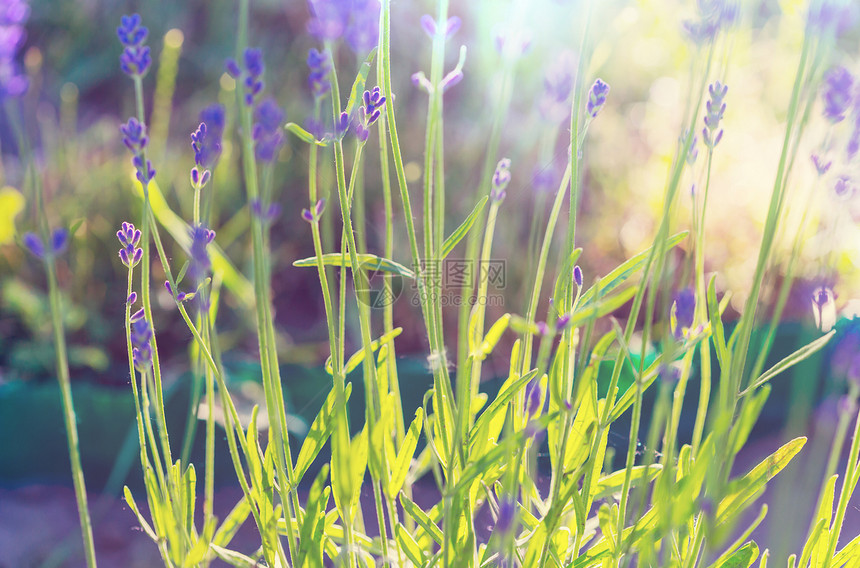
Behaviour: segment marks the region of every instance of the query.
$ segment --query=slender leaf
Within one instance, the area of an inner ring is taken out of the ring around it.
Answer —
[[[452,234],[448,236],[442,244],[439,256],[440,261],[444,259],[469,232],[483,210],[488,200],[488,196],[484,196],[476,205],[472,211],[458,228]]]
[[[357,255],[361,268],[368,271],[382,271],[397,274],[401,276],[413,279],[415,278],[414,272],[402,265],[393,261],[367,253]],[[351,260],[349,256],[345,256],[340,253],[329,253],[322,256],[323,264],[327,266],[331,266],[351,268]],[[294,261],[292,266],[301,267],[317,267],[317,256]]]

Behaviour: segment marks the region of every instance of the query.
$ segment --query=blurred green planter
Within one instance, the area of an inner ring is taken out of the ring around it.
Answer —
[[[12,382],[0,385],[0,484],[47,483],[68,483],[71,478],[58,387],[54,380],[36,383]],[[118,491],[125,482],[134,488],[141,485],[132,390],[79,381],[72,388],[78,421],[81,455],[89,491]],[[797,366],[794,376],[779,376],[772,381],[773,391],[756,429],[761,432],[781,427],[790,409],[801,401],[811,406],[828,388],[823,363],[831,346]],[[331,379],[322,369],[288,365],[281,368],[288,412],[305,424],[309,425],[321,407],[331,386]],[[424,394],[432,385],[432,378],[421,359],[400,358],[398,366],[405,417],[409,417],[422,402]],[[190,375],[182,376],[166,394],[166,411],[173,456],[180,456],[190,394]],[[769,366],[816,336],[817,332],[794,324],[780,326]],[[256,384],[260,366],[250,363],[229,364],[231,393],[254,391],[243,387]],[[216,482],[231,483],[235,477],[223,430],[216,429]],[[364,392],[360,368],[349,377],[355,384],[350,402],[351,428],[357,433],[364,421]],[[682,440],[692,431],[699,386],[697,377],[692,377],[687,390],[680,432]],[[198,427],[190,458],[200,467],[203,463],[204,447],[203,428]],[[628,411],[613,427],[619,447],[626,444],[630,415]],[[611,373],[612,361],[601,363],[598,391],[603,395]],[[501,386],[502,378],[485,381],[481,388],[492,398]],[[632,371],[628,363],[621,377],[620,388],[622,392],[632,384]],[[643,419],[647,425],[652,400],[658,389],[647,390]],[[301,442],[293,436],[292,451],[297,454]]]

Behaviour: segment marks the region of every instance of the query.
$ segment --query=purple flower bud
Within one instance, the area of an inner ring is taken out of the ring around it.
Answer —
[[[694,320],[696,301],[695,294],[691,287],[678,292],[675,297],[672,307],[672,333],[678,339],[682,339],[692,325]]]
[[[303,219],[309,223],[313,223],[315,219],[313,213],[309,210],[307,208],[303,208],[301,214]]]
[[[447,19],[446,26],[446,32],[445,30],[446,39],[452,37],[460,28],[462,23],[460,18],[456,16],[453,16]]]
[[[454,69],[444,77],[440,83],[440,87],[443,92],[459,83],[463,79],[464,75],[460,69]]]
[[[428,80],[423,72],[420,71],[415,73],[411,77],[412,83],[417,87],[424,89],[428,93],[433,91],[433,87],[429,80]]]
[[[129,317],[129,322],[134,323],[144,319],[145,317],[145,308],[141,308]]]
[[[145,75],[151,65],[150,47],[142,45],[148,36],[148,31],[146,27],[140,25],[141,21],[139,14],[134,14],[130,16],[122,16],[120,25],[117,29],[117,35],[124,48],[120,58],[120,66],[123,72],[132,77],[141,77]]]
[[[153,337],[152,329],[142,314],[139,318],[131,320],[131,338],[133,357],[133,363],[136,369],[142,373],[149,369],[152,363],[152,348],[151,344]],[[143,312],[142,309],[137,313]]]
[[[542,322],[537,322],[536,326],[539,334],[544,336],[549,334],[549,328],[545,322],[541,321]]]
[[[420,24],[423,30],[431,39],[435,37],[437,29],[436,23],[433,17],[425,13],[420,20]]]
[[[586,106],[586,114],[592,118],[595,118],[605,104],[610,88],[605,82],[598,78],[596,79],[589,92],[589,96]]]
[[[189,253],[190,261],[188,272],[192,279],[198,284],[202,282],[208,275],[211,269],[211,261],[207,249],[208,244],[212,242],[215,236],[215,232],[208,229],[202,224],[194,227],[189,230],[191,241]]]
[[[558,319],[556,323],[556,330],[561,331],[565,329],[569,323],[571,319],[570,314],[566,313],[561,315]]]
[[[840,175],[834,183],[833,189],[836,196],[841,200],[849,200],[854,196],[856,189],[852,179],[847,175]]]
[[[45,255],[45,251],[44,246],[40,237],[34,233],[28,232],[23,235],[22,240],[23,244],[29,251],[31,253],[38,258],[43,259]]]
[[[131,305],[135,303],[137,299],[137,295],[136,292],[132,291],[127,298],[127,304]]]
[[[225,70],[232,78],[237,79],[241,76],[241,71],[239,66],[235,59],[229,58],[225,61]]]
[[[828,161],[825,163],[823,158],[816,154],[812,154],[811,159],[817,171],[819,176],[824,176],[830,168],[832,164],[832,161]]]
[[[315,205],[314,212],[317,217],[321,216],[324,211],[326,202],[325,198],[320,198]]]
[[[69,236],[68,230],[64,228],[56,228],[51,235],[52,243],[51,241],[52,254],[57,255],[62,254],[65,250],[68,244]]]
[[[511,180],[511,175],[510,171],[511,161],[507,158],[503,158],[498,162],[492,179],[491,198],[495,201],[501,201],[505,196],[505,190]]]
[[[575,265],[573,269],[573,277],[575,282],[578,287],[582,287],[583,283],[583,274],[581,269],[579,265]]]

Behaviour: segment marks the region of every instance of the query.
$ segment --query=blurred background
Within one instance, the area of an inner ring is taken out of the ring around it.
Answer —
[[[247,289],[240,282],[250,275],[249,217],[232,125],[237,85],[224,71],[224,60],[235,55],[236,3],[231,0],[181,1],[33,0],[21,61],[32,82],[26,97],[5,110],[20,113],[35,147],[53,227],[80,225],[58,265],[76,395],[88,412],[80,412],[81,427],[104,444],[92,490],[124,480],[113,462],[126,432],[124,423],[107,444],[104,406],[131,408],[123,322],[126,271],[117,258],[116,231],[122,221],[138,221],[141,201],[133,189],[131,161],[117,128],[133,113],[133,88],[118,66],[120,47],[114,32],[122,14],[138,11],[147,27],[155,65],[143,82],[157,184],[181,219],[191,218],[192,192],[188,179],[193,162],[190,140],[202,109],[217,102],[227,105],[228,129],[220,163],[206,191],[213,191],[216,240],[238,270],[234,280],[215,278],[220,290],[219,339],[235,379],[255,380],[256,337]],[[524,254],[533,222],[542,229],[567,158],[570,103],[584,14],[580,0],[452,0],[450,11],[463,24],[448,42],[446,70],[455,66],[461,44],[468,49],[463,80],[445,93],[447,233],[454,229],[476,204],[494,113],[510,87],[510,108],[502,126],[499,156],[512,160],[512,182],[501,210],[492,257],[505,262],[505,280],[489,291],[500,300],[488,308],[488,322],[506,312],[525,313],[531,266]],[[593,55],[584,83],[600,77],[611,86],[608,103],[590,127],[584,153],[584,190],[576,237],[587,282],[649,246],[659,218],[666,179],[680,136],[694,70],[704,57],[683,29],[697,14],[694,0],[605,0],[597,3],[592,19]],[[803,37],[805,2],[798,0],[747,0],[740,3],[739,20],[720,43],[711,77],[729,86],[723,138],[714,155],[706,230],[706,272],[716,272],[718,290],[733,293],[727,320],[742,307],[752,276],[784,134],[784,121]],[[834,289],[836,310],[850,316],[860,295],[860,237],[853,188],[860,164],[845,161],[843,147],[854,125],[853,118],[833,128],[822,118],[817,99],[790,180],[790,203],[764,293],[768,302],[805,213],[808,217],[796,284],[787,311],[785,352],[814,327],[811,291],[823,285]],[[63,438],[54,453],[31,441],[15,441],[17,431],[48,432],[61,421],[52,393],[37,388],[55,384],[46,288],[42,268],[20,245],[20,235],[36,226],[30,205],[16,216],[0,210],[0,224],[13,227],[14,236],[0,243],[0,408],[0,436],[10,453],[0,459],[0,483],[37,479],[63,482]],[[307,146],[290,136],[276,158],[272,189],[282,211],[271,227],[273,290],[281,362],[291,370],[285,377],[299,432],[329,386],[317,370],[329,353],[317,271],[292,267],[292,261],[313,255],[310,233],[299,212],[307,205]],[[313,110],[306,57],[320,42],[308,33],[309,6],[300,0],[251,1],[251,44],[264,53],[266,90],[286,112],[287,120],[307,125]],[[409,79],[418,71],[429,73],[430,41],[420,27],[421,15],[437,10],[431,1],[401,1],[392,4],[392,72],[399,131],[415,214],[419,218],[427,95]],[[163,288],[155,287],[159,309],[155,317],[162,363],[174,379],[188,375],[190,336]],[[395,322],[405,330],[396,343],[409,373],[423,381],[427,347],[419,311],[410,300],[416,291],[407,286],[394,305]],[[364,165],[369,250],[382,254],[383,212],[375,134]],[[0,118],[1,184],[29,194],[6,115]],[[333,54],[344,95],[371,46],[360,37],[338,43]],[[857,17],[845,22],[831,62],[859,73]],[[705,152],[703,146],[673,213],[675,230],[689,230],[692,187],[703,183]],[[803,391],[816,399],[844,388],[813,367],[820,380],[810,380]],[[323,153],[320,172],[323,192],[333,185],[333,159]],[[814,152],[829,156],[834,165],[822,178],[808,157]],[[187,254],[167,236],[168,254],[179,270]],[[506,371],[506,355],[485,365],[488,380]],[[396,238],[394,260],[410,265],[404,238]],[[791,397],[786,395],[771,428],[781,428]],[[679,268],[688,260],[689,243],[682,243],[675,256]],[[457,309],[448,307],[445,326],[455,334]],[[356,10],[374,11],[375,0],[352,0]],[[395,197],[399,235],[405,235],[399,197]],[[84,456],[100,451],[82,435]],[[500,82],[508,65],[515,80],[508,88]],[[188,402],[179,394],[174,405],[181,418]],[[840,178],[848,179],[853,189],[837,188]]]

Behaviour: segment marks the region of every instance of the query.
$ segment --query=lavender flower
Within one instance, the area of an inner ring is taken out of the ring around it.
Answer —
[[[832,161],[825,162],[823,157],[822,157],[817,154],[812,154],[811,159],[817,171],[819,176],[824,176],[830,168],[832,164]]]
[[[586,112],[589,117],[595,118],[605,104],[610,88],[605,82],[598,78],[596,79],[589,92],[589,96],[586,106]]]
[[[846,148],[846,156],[849,161],[855,157],[860,149],[860,93],[859,91],[855,101],[855,121]]]
[[[498,162],[492,180],[492,184],[490,196],[493,201],[501,201],[505,198],[506,192],[506,188],[509,184],[511,180],[511,176],[510,169],[511,163],[510,159],[504,158]]]
[[[124,265],[130,269],[137,265],[142,258],[143,252],[142,248],[137,247],[140,241],[141,235],[141,231],[135,228],[133,224],[127,222],[123,222],[121,228],[116,234],[119,241],[122,247],[119,252],[119,256]]]
[[[120,126],[120,130],[123,136],[123,142],[129,149],[134,154],[132,162],[136,170],[137,179],[144,184],[148,183],[156,173],[149,159],[144,162],[143,151],[148,143],[148,138],[146,134],[145,126],[135,118],[131,117],[126,124]]]
[[[247,106],[253,106],[254,102],[263,89],[264,85],[262,77],[264,70],[264,64],[261,50],[253,48],[246,48],[243,54],[243,67],[241,67],[237,61],[232,59],[228,59],[225,65],[227,73],[237,81],[241,81],[245,94],[244,101]]]
[[[493,532],[498,531],[499,535],[504,535],[510,532],[513,528],[517,509],[515,501],[507,498],[502,498],[499,503],[499,512]]]
[[[214,240],[215,232],[200,224],[190,229],[189,232],[191,238],[190,253],[190,263],[188,271],[190,277],[199,284],[207,277],[211,269],[211,261],[206,247]]]
[[[148,35],[148,29],[141,25],[141,18],[137,13],[129,16],[122,16],[120,25],[117,29],[117,36],[124,48],[120,58],[120,65],[123,72],[132,77],[142,77],[148,72],[151,62],[150,47],[143,45]]]
[[[728,28],[736,22],[739,16],[739,10],[737,4],[730,0],[698,0],[698,18],[694,20],[685,20],[682,25],[687,35],[693,43],[700,45],[713,40],[721,29]]]
[[[687,155],[686,159],[687,165],[693,166],[698,156],[697,140],[697,136],[693,136],[690,145]]]
[[[508,28],[498,28],[494,34],[494,45],[497,52],[504,57],[510,57],[514,58],[522,56],[531,46],[531,38],[529,33],[522,29]]]
[[[253,130],[253,138],[255,142],[255,152],[257,159],[267,162],[273,161],[284,141],[284,136],[281,130],[285,115],[273,99],[265,99],[257,108],[255,114],[255,122]]]
[[[852,198],[856,192],[856,188],[850,176],[846,175],[841,175],[835,180],[833,188],[834,192],[837,198],[841,200],[848,200]]]
[[[183,292],[179,291],[174,295],[173,289],[169,281],[165,281],[164,285],[169,294],[174,297],[177,302],[182,302],[189,298],[189,295]],[[190,295],[193,297],[193,294]]]
[[[678,292],[675,297],[672,307],[670,319],[672,333],[678,339],[683,338],[692,326],[694,319],[696,300],[695,295],[692,289],[688,288]]]
[[[583,274],[581,269],[579,265],[575,265],[573,271],[573,277],[575,282],[578,287],[582,287],[583,283]]]
[[[704,118],[705,127],[702,132],[704,143],[708,148],[713,149],[720,141],[724,131],[718,127],[726,109],[726,105],[723,101],[727,93],[728,87],[717,81],[709,86],[710,99],[706,104],[706,114]]]
[[[835,344],[830,362],[833,372],[837,375],[842,376],[847,378],[852,369],[857,367],[857,363],[860,358],[860,318],[855,317],[847,322],[845,326],[840,332],[840,336],[838,340]]]
[[[251,213],[265,223],[271,223],[281,212],[281,206],[277,203],[272,203],[265,207],[259,199],[255,199],[250,202]]]
[[[334,41],[341,38],[345,32],[348,25],[350,16],[351,0],[309,0],[309,6],[313,17],[307,24],[307,29],[309,33],[321,41]]]
[[[331,65],[330,54],[326,51],[321,52],[314,48],[310,48],[307,59],[307,64],[310,70],[308,81],[311,91],[315,99],[323,96],[330,91],[330,84],[328,80],[328,76],[331,70]]]
[[[366,141],[369,135],[369,127],[377,121],[381,115],[381,111],[384,106],[386,101],[386,97],[382,95],[380,88],[377,86],[371,91],[365,91],[363,97],[364,104],[359,108],[357,124],[355,129],[356,135],[362,142]]]
[[[852,90],[854,83],[854,78],[850,72],[844,67],[839,66],[830,70],[825,77],[822,89],[822,97],[824,104],[824,116],[833,124],[837,123],[843,120],[847,111],[851,104],[852,100]]]
[[[526,413],[529,418],[538,417],[542,409],[541,406],[543,395],[540,385],[540,381],[538,379],[534,379],[528,384],[526,391]]]
[[[23,43],[26,36],[24,25],[29,16],[29,7],[23,0],[5,0],[0,7],[0,100],[10,97],[21,97],[27,90],[30,83],[15,61],[15,56],[19,48]]]
[[[66,249],[68,244],[69,236],[68,230],[64,228],[56,228],[50,236],[50,242],[48,248],[37,234],[30,232],[24,234],[22,238],[22,242],[29,252],[38,258],[43,259],[47,256],[57,256],[63,253]]]
[[[309,223],[313,223],[317,222],[320,218],[325,209],[326,200],[323,197],[316,202],[312,211],[308,209],[303,209],[301,214],[303,219]]]
[[[347,43],[353,51],[359,54],[366,54],[377,45],[379,32],[378,27],[381,6],[378,0],[353,0],[349,23],[344,35]]]
[[[145,372],[152,366],[152,349],[151,344],[153,337],[152,328],[144,317],[131,322],[131,338],[134,367],[141,373]]]
[[[574,86],[574,70],[576,66],[575,55],[569,49],[560,53],[552,64],[548,67],[544,77],[544,88],[538,106],[541,117],[548,122],[555,124],[567,117],[570,107],[569,99]]]
[[[441,28],[436,22],[430,15],[423,15],[420,21],[421,26],[424,32],[432,39],[438,34]],[[442,32],[446,40],[453,36],[460,28],[462,23],[459,17],[451,16],[446,22]]]
[[[191,134],[191,143],[195,156],[195,164],[199,167],[205,169],[212,167],[220,155],[221,151],[221,140],[214,135],[209,129],[205,122],[201,122],[195,132]]]

